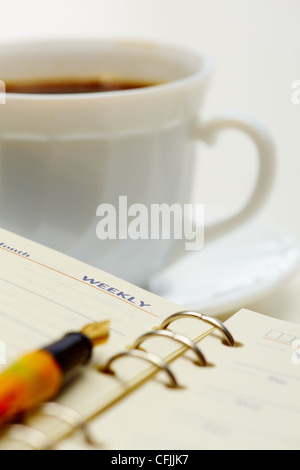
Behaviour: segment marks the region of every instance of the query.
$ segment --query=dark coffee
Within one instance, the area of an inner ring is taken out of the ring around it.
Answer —
[[[105,79],[100,80],[94,79],[58,79],[54,80],[50,79],[46,80],[21,82],[6,82],[6,92],[9,93],[36,94],[69,94],[88,93],[105,92],[123,90],[127,90],[147,87],[156,85],[159,83],[149,82],[138,80],[114,79],[109,80]]]

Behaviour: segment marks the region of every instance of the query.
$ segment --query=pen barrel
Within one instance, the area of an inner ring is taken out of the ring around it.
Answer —
[[[7,423],[19,415],[51,398],[57,394],[61,387],[63,382],[63,374],[60,367],[52,355],[48,351],[40,350],[25,356],[5,371],[0,377],[0,424]]]
[[[85,364],[90,360],[92,352],[92,344],[88,337],[81,333],[70,333],[58,341],[40,350],[27,355],[14,364],[0,375],[0,425],[9,422],[19,415],[27,411],[56,396],[60,390],[67,375],[79,366]]]
[[[44,348],[44,350],[49,352],[55,359],[61,368],[64,374],[71,371],[81,365],[85,364],[90,360],[92,353],[93,345],[89,338],[85,335],[81,333],[70,333],[65,336],[60,340]]]

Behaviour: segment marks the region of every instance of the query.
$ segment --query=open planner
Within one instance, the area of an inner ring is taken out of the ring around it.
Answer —
[[[1,369],[26,353],[47,345],[70,331],[78,331],[86,324],[107,319],[111,320],[110,337],[107,343],[94,349],[91,364],[83,368],[51,403],[46,403],[28,415],[24,421],[4,428],[0,435],[0,449],[177,449],[300,449],[300,326],[275,319],[247,310],[241,310],[223,324],[218,319],[208,317],[197,312],[185,312],[182,307],[102,271],[6,231],[0,229],[0,327]]]

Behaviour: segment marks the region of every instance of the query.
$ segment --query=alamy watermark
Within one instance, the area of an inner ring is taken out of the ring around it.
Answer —
[[[149,207],[141,203],[136,203],[128,206],[127,196],[119,196],[119,206],[116,208],[113,204],[105,203],[99,205],[95,214],[101,218],[97,225],[96,230],[97,237],[101,240],[109,239],[114,240],[118,239],[145,240],[149,239],[154,240],[168,240],[172,239],[179,240],[185,240],[185,250],[199,250],[203,248],[204,244],[204,204],[182,204],[176,203],[169,205],[165,203],[159,204],[151,204]]]
[[[293,91],[292,92],[291,99],[292,103],[297,105],[300,104],[300,80],[295,80],[292,82],[292,86],[291,86]]]
[[[292,353],[291,360],[294,365],[300,365],[300,338],[296,339],[291,343],[293,349],[295,349],[296,350]]]

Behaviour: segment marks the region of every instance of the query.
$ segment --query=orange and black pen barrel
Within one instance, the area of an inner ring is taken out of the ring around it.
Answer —
[[[25,356],[6,370],[0,376],[0,425],[6,424],[12,421],[17,417],[29,410],[56,396],[63,385],[66,378],[72,371],[80,366],[88,363],[92,356],[93,342],[84,334],[80,332],[68,334],[58,341],[42,349]]]

